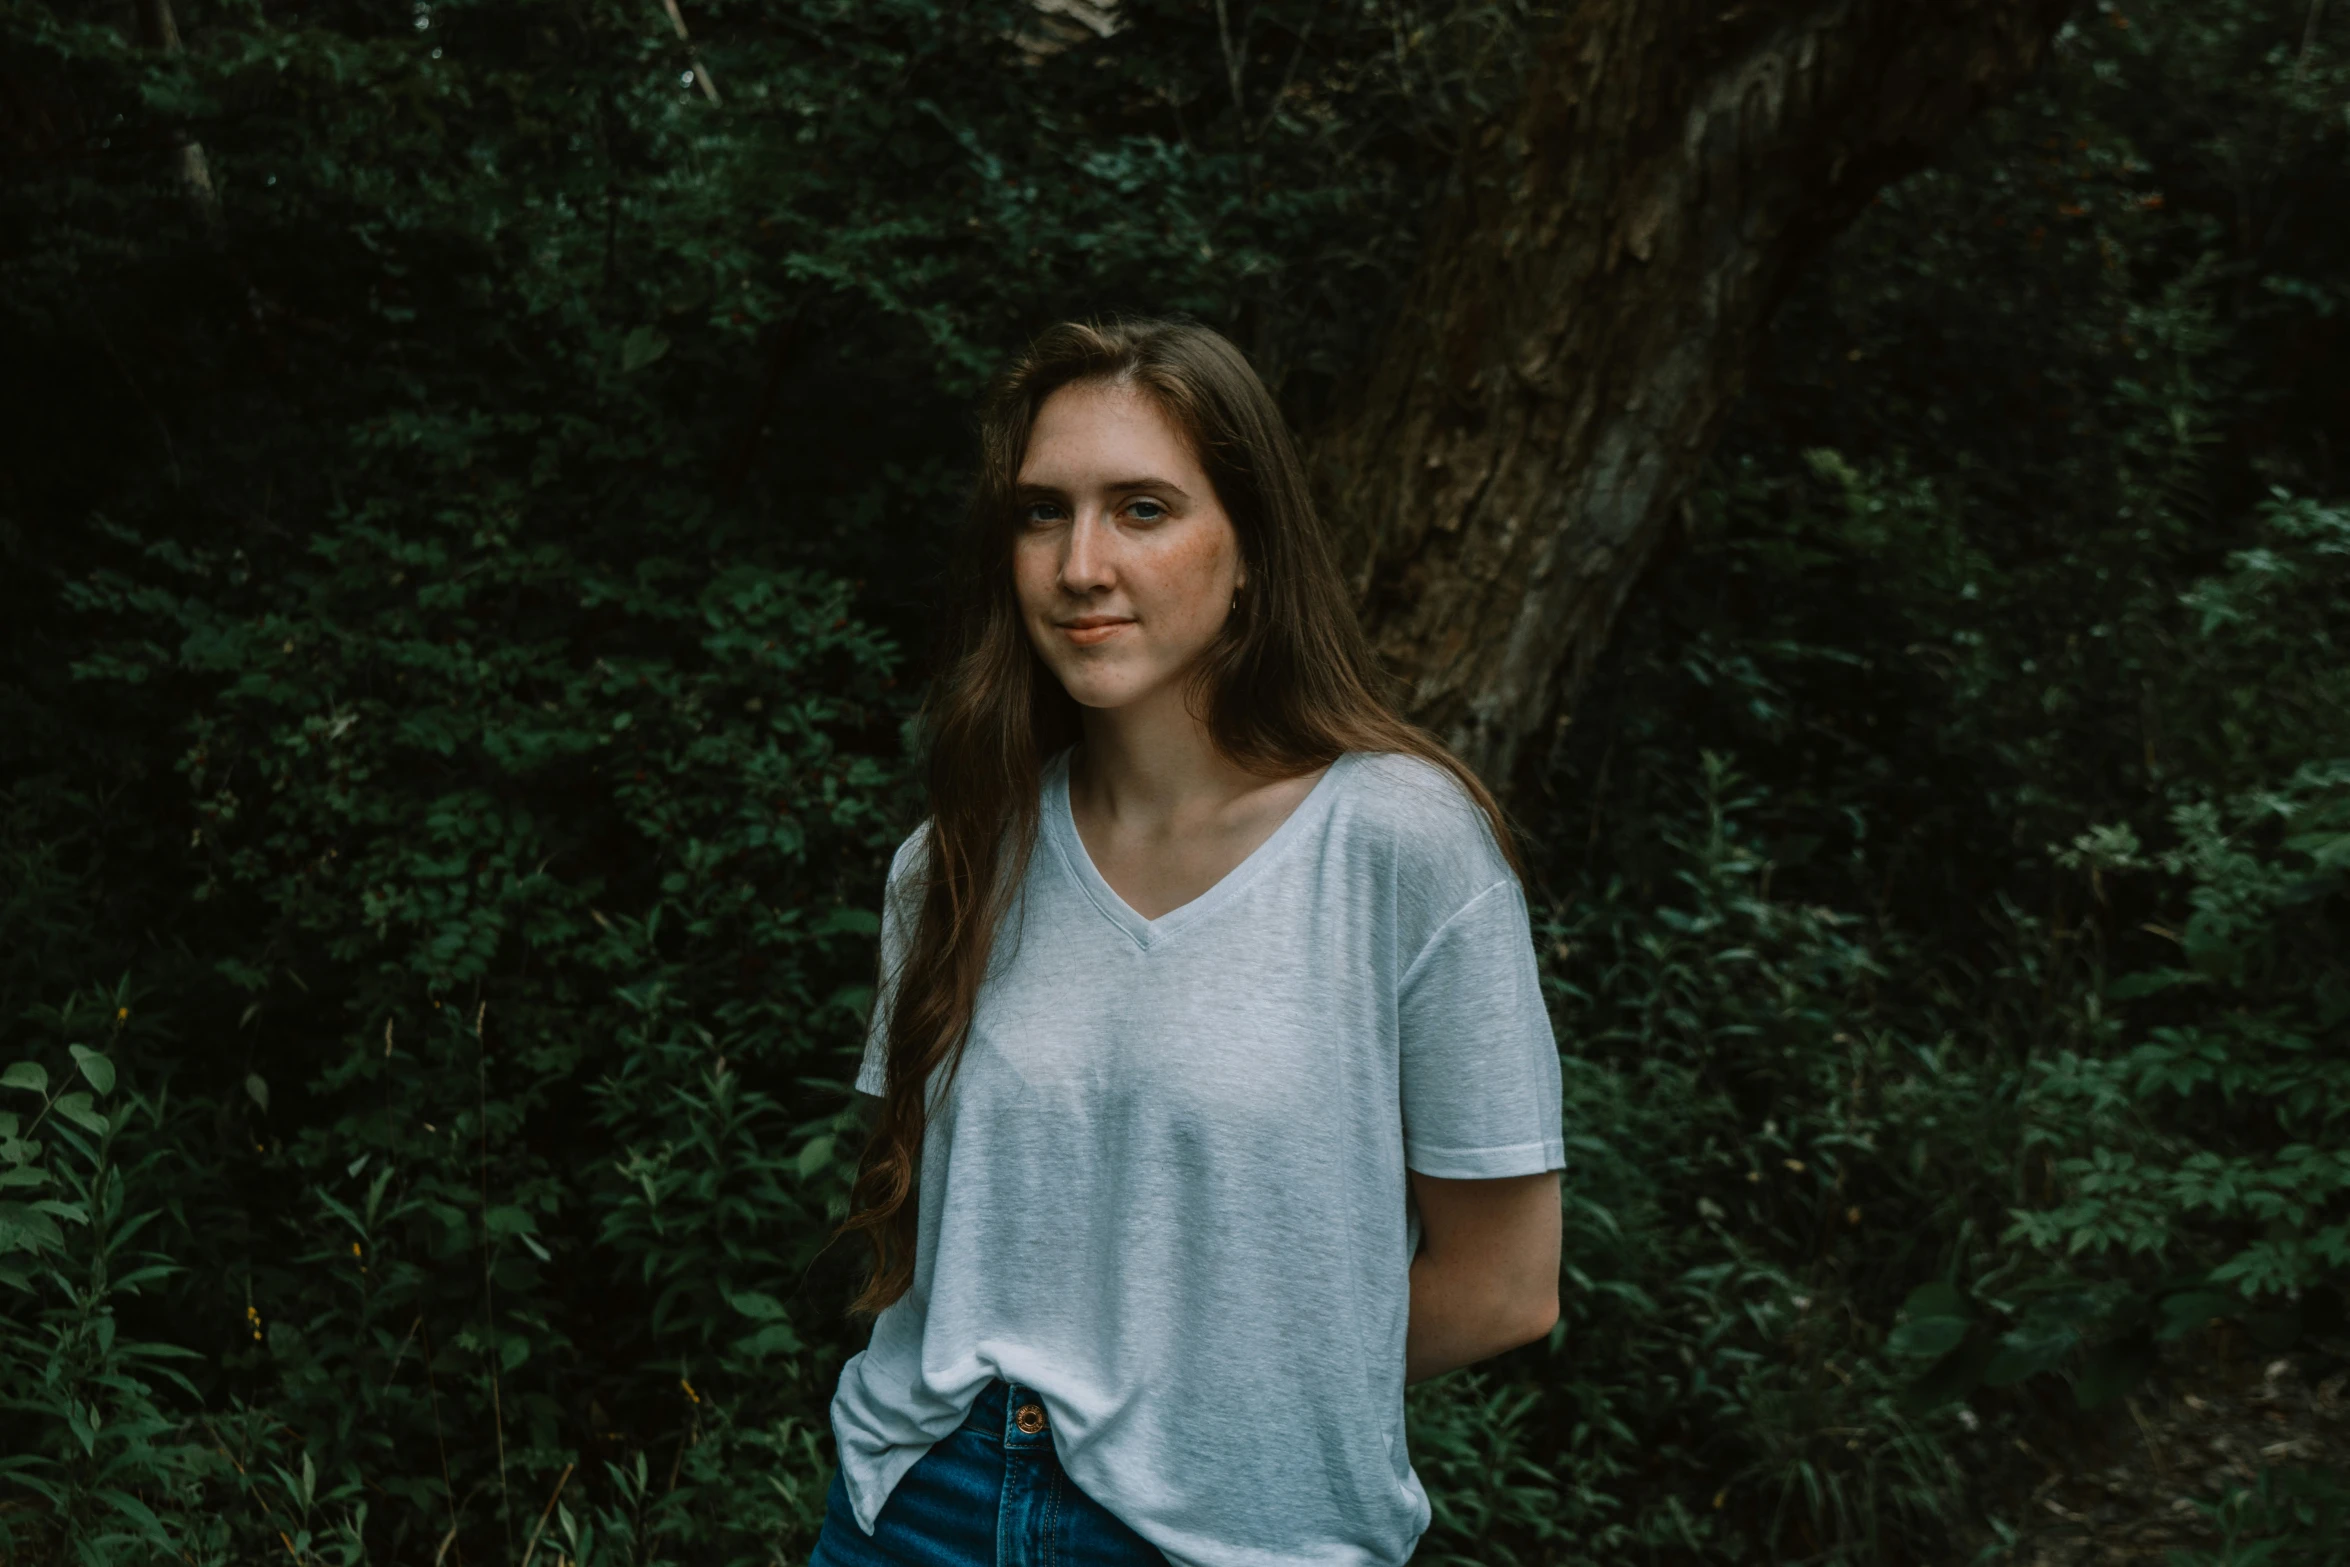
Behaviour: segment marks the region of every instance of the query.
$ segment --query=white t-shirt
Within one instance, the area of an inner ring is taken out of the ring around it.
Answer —
[[[1153,921],[1141,918],[1103,881],[1074,830],[1064,751],[1045,769],[1040,836],[981,991],[959,1073],[923,1144],[914,1281],[844,1368],[831,1411],[848,1497],[868,1533],[893,1487],[995,1377],[1039,1392],[1059,1458],[1074,1482],[1182,1567],[1403,1564],[1427,1525],[1430,1506],[1404,1450],[1408,1266],[1417,1241],[1405,1170],[1459,1179],[1517,1176],[1563,1167],[1559,1061],[1536,971],[1524,898],[1480,811],[1442,768],[1401,754],[1344,754],[1270,837],[1207,893]],[[883,987],[857,1088],[881,1092],[889,982],[903,957],[924,833],[898,850],[883,911]]]

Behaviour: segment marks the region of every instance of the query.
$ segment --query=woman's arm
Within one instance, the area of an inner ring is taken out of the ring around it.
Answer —
[[[1545,1335],[1559,1318],[1558,1287],[1562,1232],[1559,1171],[1535,1175],[1483,1180],[1443,1179],[1410,1172],[1409,1178],[1423,1227],[1422,1247],[1410,1265],[1406,1381],[1416,1381],[1483,1359]]]

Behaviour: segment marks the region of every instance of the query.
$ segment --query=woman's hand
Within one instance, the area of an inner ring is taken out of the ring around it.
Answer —
[[[1477,1180],[1443,1179],[1410,1172],[1409,1177],[1424,1231],[1421,1248],[1411,1263],[1405,1380],[1416,1381],[1484,1359],[1545,1335],[1557,1321],[1561,1243],[1560,1174],[1554,1171],[1530,1176]]]

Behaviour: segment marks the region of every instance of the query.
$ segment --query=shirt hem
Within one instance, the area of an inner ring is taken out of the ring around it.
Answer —
[[[1566,1167],[1564,1137],[1485,1149],[1445,1149],[1406,1141],[1405,1162],[1409,1170],[1439,1179],[1490,1179],[1537,1174]]]

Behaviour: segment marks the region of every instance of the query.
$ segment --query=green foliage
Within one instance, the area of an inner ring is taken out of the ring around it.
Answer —
[[[1547,861],[1572,1121],[1586,1136],[1570,1190],[1568,1327],[1542,1370],[1560,1413],[1605,1389],[1626,1533],[1655,1556],[1874,1561],[1944,1557],[1963,1540],[2000,1552],[2004,1435],[2090,1428],[2149,1375],[2196,1376],[2224,1319],[2239,1343],[2326,1360],[2344,1351],[2343,1041],[2350,919],[2339,855],[2350,704],[2344,685],[2340,384],[2310,378],[2350,256],[2318,216],[2350,193],[2339,22],[2250,5],[2088,12],[2060,42],[2057,71],[1941,164],[1888,193],[1786,309],[1776,350],[1677,556],[1645,586],[1553,763]],[[2315,1513],[2259,1511],[2280,1560],[2314,1549]]]
[[[1460,1567],[1598,1559],[1623,1536],[1606,1518],[1619,1505],[1601,1482],[1614,1477],[1602,1457],[1599,1471],[1579,1470],[1572,1485],[1559,1485],[1559,1457],[1551,1451],[1540,1418],[1543,1393],[1521,1381],[1499,1383],[1473,1371],[1416,1385],[1408,1393],[1407,1436],[1415,1467],[1430,1495],[1433,1521],[1414,1559]]]
[[[2333,1562],[2350,1555],[2350,1488],[2339,1475],[2302,1467],[2263,1469],[2253,1485],[2233,1492],[2216,1504],[2198,1504],[2216,1526],[2221,1542],[2215,1551],[2176,1549],[2169,1554],[2169,1567],[2262,1567],[2296,1561]]]
[[[1883,1015],[1884,960],[1864,942],[1856,916],[1771,896],[1771,867],[1754,842],[1755,786],[1719,754],[1701,754],[1688,823],[1661,842],[1670,890],[1641,888],[1621,873],[1560,910],[1542,933],[1554,959],[1572,1131],[1566,1317],[1550,1348],[1552,1381],[1577,1414],[1580,1454],[1568,1473],[1628,1477],[1661,1460],[1696,1483],[1687,1492],[1648,1487],[1588,1547],[1597,1561],[1624,1550],[1730,1552],[1750,1530],[1782,1553],[1828,1536],[1869,1558],[1941,1519],[1958,1479],[1950,1460],[1901,1410],[1861,1315],[1891,1280],[1934,1264],[1915,1250],[1908,1216],[1936,1205],[1932,1176],[1912,1154],[1994,1135],[1959,1066],[1933,1050],[1914,1057],[1897,1023]]]
[[[2212,1281],[2253,1297],[2300,1292],[2350,1268],[2350,1226],[2336,1217],[2350,1188],[2350,1165],[2340,1153],[2343,1120],[2350,1115],[2350,1065],[2329,1047],[2350,1015],[2342,957],[2321,947],[2329,932],[2302,917],[2306,905],[2340,894],[2350,829],[2350,763],[2305,766],[2280,788],[2218,808],[2181,805],[2174,815],[2181,846],[2160,856],[2160,868],[2194,883],[2180,946],[2188,966],[2132,973],[2109,987],[2109,999],[2149,999],[2174,1017],[2116,1054],[2085,1058],[2066,1052],[2043,1064],[2031,1098],[2035,1143],[2092,1150],[2059,1159],[2053,1168],[2076,1200],[2020,1217],[2018,1238],[2073,1254],[2206,1252]],[[2104,871],[2152,868],[2108,837],[2094,862]],[[2279,839],[2274,860],[2256,852],[2262,836]]]
[[[327,519],[302,566],[263,580],[216,553],[155,549],[162,583],[104,569],[71,590],[77,605],[151,633],[86,660],[85,679],[143,683],[167,669],[210,693],[193,704],[179,765],[197,807],[189,896],[261,938],[216,960],[241,1047],[197,1108],[236,1139],[177,1200],[193,1247],[242,1226],[252,1238],[205,1261],[251,1322],[249,1348],[224,1347],[210,1395],[260,1399],[300,1440],[302,1501],[360,1540],[362,1491],[386,1497],[419,1523],[477,1510],[514,1532],[586,1431],[624,1418],[695,1448],[632,1536],[643,1559],[678,1529],[805,1532],[807,1508],[763,1506],[762,1454],[799,1448],[838,1352],[829,1320],[783,1309],[842,1206],[841,1106],[808,1104],[801,1079],[837,1080],[866,993],[873,914],[848,896],[891,839],[880,812],[887,767],[858,748],[877,718],[892,655],[846,612],[846,585],[793,570],[660,554],[644,518],[600,536],[575,517],[537,519],[520,489],[412,516],[383,503]],[[469,461],[469,441],[419,418],[386,460],[445,438],[453,472]],[[592,468],[596,456],[549,438],[540,456]],[[206,1310],[223,1341],[233,1313],[216,1295]],[[258,1203],[232,1189],[246,1182],[285,1194]],[[730,1401],[706,1419],[697,1382]],[[235,1454],[247,1475],[272,1457],[259,1448]],[[770,1321],[745,1327],[747,1301],[765,1302]],[[454,1496],[459,1473],[495,1482]]]
[[[2094,954],[2078,978],[2076,1035],[2035,1056],[2017,1090],[2018,1157],[2038,1171],[2004,1236],[2047,1257],[2047,1267],[2009,1267],[1979,1281],[1979,1300],[1942,1283],[1913,1290],[1888,1349],[1919,1369],[1912,1402],[1931,1405],[2047,1372],[2068,1372],[2081,1407],[2098,1408],[2133,1390],[2170,1346],[2220,1317],[2239,1322],[2256,1343],[2278,1350],[2339,1334],[2350,1269],[2350,1166],[2339,1153],[2350,1085],[2335,1042],[2350,1014],[2350,959],[2328,905],[2341,897],[2350,800],[2350,711],[2327,647],[2350,560],[2350,514],[2280,495],[2261,508],[2259,541],[2176,596],[2186,618],[2166,638],[2181,669],[2169,697],[2186,709],[2253,708],[2259,669],[2284,682],[2278,707],[2301,725],[2303,763],[2276,785],[2216,802],[2183,797],[2167,813],[2175,846],[2149,856],[2127,823],[2090,829],[2051,856],[2056,867],[2087,873],[2093,911],[2130,899],[2130,879],[2164,878],[2185,892],[2145,900],[2184,908],[2175,926],[2143,920],[2139,929],[2173,946],[2173,961],[2114,976]],[[2243,742],[2269,751],[2273,728]]]
[[[34,1440],[11,1444],[0,1471],[46,1510],[45,1529],[72,1541],[76,1559],[90,1565],[175,1552],[185,1536],[156,1511],[179,1515],[214,1469],[213,1457],[165,1410],[175,1394],[196,1391],[180,1366],[197,1356],[183,1344],[137,1339],[136,1306],[180,1269],[160,1253],[133,1248],[159,1215],[155,1209],[131,1210],[132,1197],[155,1182],[156,1151],[139,1149],[138,1129],[155,1123],[158,1107],[135,1094],[117,1092],[117,1066],[105,1051],[77,1042],[0,1070],[0,1287],[12,1292],[9,1333],[0,1336],[0,1411]],[[79,995],[29,1020],[40,1035],[119,1036],[130,992],[128,985]],[[25,1544],[23,1522],[0,1512],[0,1543]]]
[[[1414,254],[1419,213],[1465,107],[1508,90],[1535,7],[1253,5],[1233,31],[1192,6],[1132,4],[1111,38],[1054,32],[1025,1],[688,5],[690,43],[658,6],[181,4],[176,54],[138,42],[120,9],[63,1],[0,8],[16,180],[0,198],[0,354],[8,361],[0,759],[7,822],[0,1014],[29,1050],[76,976],[131,971],[141,994],[107,1057],[152,1096],[116,1113],[53,1093],[45,1124],[115,1113],[102,1167],[43,1166],[108,1194],[103,1225],[171,1259],[125,1307],[75,1244],[0,1321],[17,1400],[0,1418],[11,1477],[56,1507],[1,1512],[30,1558],[151,1556],[764,1562],[803,1552],[822,1509],[830,1382],[855,1339],[841,1312],[852,1259],[824,1253],[858,1143],[844,1085],[869,993],[881,858],[908,823],[899,669],[961,480],[964,404],[1001,352],[1052,316],[1114,305],[1189,309],[1234,328],[1301,405],[1328,397]],[[114,1308],[138,1319],[105,1361],[79,1321]],[[63,1219],[26,1201],[6,1232],[48,1248]],[[179,1351],[178,1381],[149,1374],[133,1339]],[[68,1451],[103,1406],[105,1442]]]

